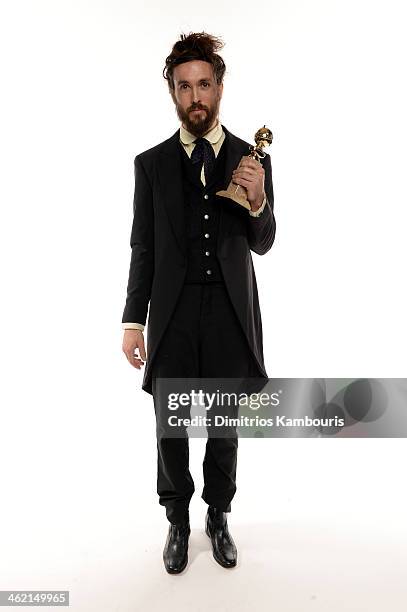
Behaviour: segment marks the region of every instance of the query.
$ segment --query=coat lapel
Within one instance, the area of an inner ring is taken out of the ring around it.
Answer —
[[[182,164],[179,137],[179,128],[170,138],[163,143],[159,153],[157,169],[157,175],[160,188],[160,193],[171,225],[179,246],[184,255],[187,256],[187,244],[182,176]],[[248,153],[242,147],[238,139],[222,125],[225,135],[225,140],[223,144],[225,148],[225,159],[224,190],[228,186],[233,169],[237,167],[242,156]],[[220,201],[219,238],[219,244],[222,244],[227,230],[227,224],[223,224],[223,213],[224,207]]]
[[[179,246],[184,255],[186,255],[187,250],[183,187],[182,180],[182,172],[181,159],[179,145],[179,128],[170,138],[163,143],[159,153],[157,164],[157,176],[160,187],[160,196],[166,210],[171,225]]]

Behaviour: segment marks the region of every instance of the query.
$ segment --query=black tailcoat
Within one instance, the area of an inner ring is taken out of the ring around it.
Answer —
[[[151,377],[153,361],[160,341],[169,322],[184,283],[187,266],[187,243],[181,160],[179,153],[179,128],[170,138],[136,156],[134,161],[135,171],[134,214],[130,243],[132,249],[127,290],[127,296],[122,322],[135,322],[145,324],[148,311],[147,344],[147,359],[142,388],[152,395]],[[264,362],[261,318],[255,273],[250,250],[262,256],[269,251],[274,241],[276,226],[273,210],[274,200],[270,154],[266,155],[261,161],[265,171],[265,190],[267,201],[264,211],[257,217],[250,216],[248,210],[225,198],[217,197],[220,208],[220,217],[218,233],[217,255],[227,290],[262,377],[267,378]],[[235,136],[222,125],[225,135],[225,166],[224,189],[228,186],[232,172],[239,164],[241,157],[249,154],[249,143]]]

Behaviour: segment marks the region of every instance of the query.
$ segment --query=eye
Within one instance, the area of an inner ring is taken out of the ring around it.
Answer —
[[[208,87],[209,85],[209,83],[208,82],[204,82],[201,84],[205,87]]]

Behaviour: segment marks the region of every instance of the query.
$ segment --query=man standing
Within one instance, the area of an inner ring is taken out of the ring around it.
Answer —
[[[270,158],[268,154],[259,162],[248,156],[249,144],[235,136],[219,121],[219,108],[222,95],[225,64],[217,52],[223,45],[219,39],[203,32],[184,35],[174,44],[163,71],[181,126],[170,138],[135,157],[134,215],[130,243],[132,250],[125,308],[122,319],[124,331],[123,350],[130,364],[139,369],[147,362],[142,388],[153,396],[156,416],[158,412],[160,378],[237,377],[268,377],[264,366],[261,319],[255,275],[250,251],[263,255],[271,248],[275,235],[274,200]],[[179,574],[186,566],[190,529],[188,507],[195,487],[190,473],[188,438],[157,438],[158,467],[157,492],[170,524],[163,554],[166,571]],[[227,526],[227,517],[236,488],[237,437],[224,438],[208,437],[203,465],[204,485],[202,497],[207,504],[206,531],[212,542],[213,556],[220,565],[228,568],[236,565],[237,551]],[[246,188],[250,211],[227,199],[217,196],[216,192],[227,187],[231,177],[234,183]],[[143,335],[148,307],[147,356]]]

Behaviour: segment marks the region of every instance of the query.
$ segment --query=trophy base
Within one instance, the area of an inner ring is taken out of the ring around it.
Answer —
[[[228,186],[227,190],[223,190],[216,192],[216,196],[217,195],[228,198],[232,200],[246,209],[251,210],[250,202],[247,199],[245,191],[242,196],[239,192],[241,190],[241,186],[235,184],[231,181]]]

